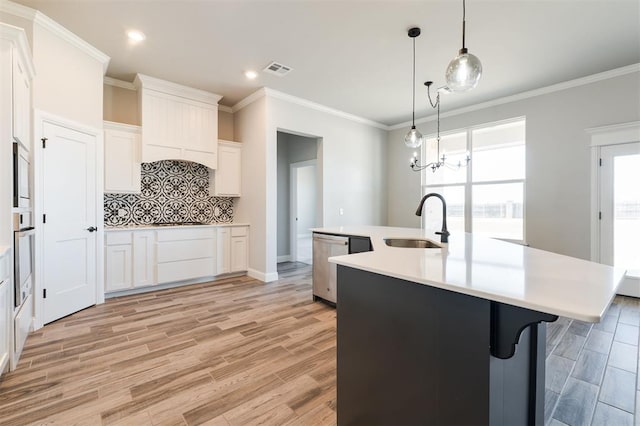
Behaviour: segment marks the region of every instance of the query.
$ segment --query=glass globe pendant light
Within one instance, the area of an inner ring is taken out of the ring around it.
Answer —
[[[476,87],[480,79],[482,72],[482,66],[480,61],[475,55],[468,53],[468,49],[465,46],[465,35],[466,13],[465,0],[463,0],[463,18],[462,47],[457,55],[449,64],[445,73],[447,86],[452,92],[462,92],[470,90]]]
[[[421,133],[416,129],[415,122],[415,38],[419,36],[421,32],[420,28],[415,27],[408,30],[408,36],[413,39],[413,63],[412,86],[412,124],[411,128],[404,138],[405,145],[410,148],[417,148],[421,146],[423,141],[423,137]]]

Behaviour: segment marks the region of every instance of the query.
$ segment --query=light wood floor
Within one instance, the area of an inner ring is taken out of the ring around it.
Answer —
[[[282,424],[324,425],[336,423],[336,334],[335,309],[311,301],[311,266],[289,263],[281,269],[279,282],[266,284],[244,277],[108,300],[105,304],[87,309],[48,325],[29,336],[17,370],[0,378],[0,425],[51,424],[191,425],[204,423],[213,425]]]
[[[311,266],[290,262],[279,265],[280,281],[266,284],[244,277],[113,299],[48,325],[29,336],[18,369],[0,378],[0,425],[49,424],[190,425],[248,425],[261,424],[330,425],[336,423],[336,310],[311,300]],[[563,318],[548,325],[547,339],[545,421],[546,425],[639,425],[636,413],[640,404],[639,355],[640,299],[617,297],[602,323],[593,325]]]

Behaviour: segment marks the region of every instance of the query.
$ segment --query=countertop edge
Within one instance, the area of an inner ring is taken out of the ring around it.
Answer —
[[[483,285],[482,276],[478,286],[460,280],[449,282],[435,274],[425,274],[412,266],[422,261],[422,269],[427,263],[438,269],[434,260],[439,258],[435,250],[445,249],[427,249],[430,254],[425,256],[416,251],[406,251],[398,258],[399,250],[417,250],[410,249],[386,247],[383,239],[393,236],[408,238],[430,238],[432,230],[425,231],[418,228],[406,228],[371,226],[346,226],[329,228],[315,228],[311,231],[327,234],[370,237],[373,251],[369,252],[330,257],[328,262],[402,280],[532,310],[593,323],[600,322],[617,294],[617,290],[625,275],[625,270],[582,259],[529,247],[512,245],[523,259],[521,280],[527,285],[520,294],[508,292],[511,283],[499,277],[496,283],[499,289],[495,292],[494,287]],[[446,248],[446,254],[457,252],[453,258],[459,261],[467,257],[470,243],[477,251],[476,242],[483,249],[498,249],[497,253],[504,252],[511,243],[466,234],[464,238],[451,239]],[[594,279],[583,281],[586,269]],[[561,287],[548,286],[549,281],[562,283]],[[476,265],[476,258],[467,259],[467,265]],[[480,258],[479,267],[486,267],[486,259]],[[594,292],[586,291],[584,285],[593,285]],[[582,297],[574,298],[575,291],[580,291]],[[508,284],[502,288],[500,281]]]
[[[132,231],[154,230],[165,229],[184,229],[191,228],[222,227],[231,227],[250,226],[250,223],[211,223],[213,224],[193,225],[185,225],[165,226],[143,225],[130,226],[120,227],[111,227],[105,226],[104,229],[105,232]]]

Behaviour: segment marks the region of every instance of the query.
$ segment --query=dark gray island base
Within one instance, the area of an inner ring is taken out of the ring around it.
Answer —
[[[530,310],[344,266],[337,265],[337,420],[340,425],[542,425],[544,421],[544,367],[546,322],[556,321],[557,316]]]

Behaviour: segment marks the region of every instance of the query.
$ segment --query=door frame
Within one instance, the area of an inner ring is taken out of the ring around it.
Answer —
[[[613,145],[636,142],[640,141],[640,121],[634,121],[612,125],[585,129],[590,136],[591,160],[591,218],[590,235],[591,249],[590,253],[591,261],[600,262],[600,223],[599,216],[601,199],[600,188],[600,159],[602,146]]]
[[[33,330],[43,327],[44,319],[43,278],[44,243],[43,232],[43,216],[44,212],[43,199],[44,172],[43,168],[44,154],[41,141],[44,124],[48,123],[68,128],[86,134],[95,138],[96,194],[96,225],[97,229],[96,242],[96,304],[104,304],[104,201],[104,193],[103,189],[104,171],[103,130],[96,128],[38,109],[34,109],[33,155],[34,161],[33,171],[34,175],[34,202],[33,209],[36,232],[35,239],[35,263],[34,292],[34,313]]]
[[[590,252],[591,261],[601,263],[601,229],[600,210],[602,194],[600,190],[601,180],[600,160],[602,147],[630,143],[640,142],[640,121],[634,121],[625,123],[586,129],[586,131],[590,136],[591,160],[591,212],[590,241],[591,245]],[[625,276],[625,280],[640,280],[636,277]]]
[[[302,167],[315,166],[316,168],[316,212],[318,201],[317,192],[318,188],[317,181],[317,159],[316,159],[292,163],[290,163],[290,171],[289,175],[290,179],[289,187],[290,191],[289,202],[289,215],[290,221],[289,225],[290,241],[290,256],[292,262],[297,262],[297,225],[296,221],[297,211],[297,169]]]

